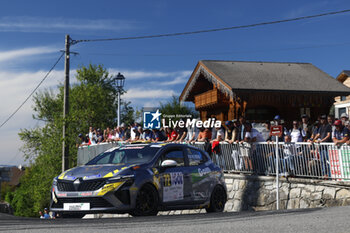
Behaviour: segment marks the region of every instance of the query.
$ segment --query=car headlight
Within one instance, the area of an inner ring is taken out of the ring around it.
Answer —
[[[57,178],[56,176],[53,180],[52,185],[56,186],[57,184]]]
[[[125,181],[126,183],[131,185],[134,181],[134,175],[125,175],[123,176],[118,176],[111,178],[107,180],[107,183],[112,183]]]

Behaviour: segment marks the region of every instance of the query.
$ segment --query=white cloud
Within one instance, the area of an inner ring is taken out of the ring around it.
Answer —
[[[112,68],[114,69],[109,69],[110,75],[117,75],[118,73],[119,72],[123,74],[127,81],[128,80],[134,80],[147,79],[158,85],[173,85],[183,83],[185,83],[188,79],[192,72],[193,71],[184,71],[170,72],[148,71],[140,71],[128,70],[120,69]],[[162,79],[167,78],[165,82],[154,82],[154,79]]]
[[[172,80],[163,82],[158,82],[158,84],[163,86],[174,85],[186,83],[188,81],[190,74],[191,76],[191,71],[183,71],[185,72],[181,72],[183,73],[177,76]]]
[[[113,69],[109,69],[109,71],[111,75],[115,75],[119,73],[118,72],[122,73],[127,79],[134,80],[148,78],[157,78],[173,76],[179,73],[177,72],[168,72],[150,71],[140,71],[120,69],[116,68],[111,68]]]
[[[133,88],[126,91],[128,92],[122,96],[127,99],[163,99],[173,96],[171,95],[175,95],[179,94],[172,90],[168,90],[150,89],[137,88]]]
[[[0,62],[3,62],[17,59],[21,59],[24,57],[32,56],[36,55],[53,53],[58,51],[58,48],[56,48],[48,46],[44,46],[40,47],[36,47],[26,48],[21,49],[4,51],[0,51]]]
[[[189,71],[166,72],[154,71],[139,71],[120,69],[126,78],[135,80],[140,84],[135,88],[127,89],[127,93],[121,97],[131,102],[132,106],[139,108],[142,107],[157,107],[161,101],[165,101],[174,95],[179,95],[178,90],[174,90],[171,86],[179,83],[183,83],[190,75]],[[0,97],[1,103],[0,124],[21,104],[34,89],[46,74],[48,70],[41,70],[32,72],[30,71],[23,72],[0,70]],[[21,128],[32,128],[38,125],[38,121],[32,119],[33,110],[32,109],[33,103],[31,98],[0,130],[0,140],[3,153],[0,156],[0,164],[18,164],[23,163],[22,153],[18,151],[22,143],[17,135]],[[53,70],[46,80],[38,90],[43,90],[49,88],[57,92],[57,85],[64,82],[64,70]],[[74,83],[75,70],[71,70],[71,83]],[[114,71],[119,70],[114,68],[109,71]],[[154,85],[150,85],[153,81]]]
[[[4,17],[0,18],[0,31],[8,31],[31,32],[56,32],[79,31],[116,31],[127,30],[131,29],[136,28],[136,24],[134,22],[123,20],[101,19],[89,19],[57,18],[31,17],[23,16],[21,17]]]

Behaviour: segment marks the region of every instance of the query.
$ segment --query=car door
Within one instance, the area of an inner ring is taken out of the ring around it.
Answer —
[[[210,195],[210,188],[212,181],[212,172],[211,167],[207,165],[208,157],[200,151],[196,149],[190,147],[186,149],[188,160],[189,166],[188,164],[188,169],[190,174],[191,190],[191,198],[194,203],[202,203],[206,201]]]
[[[191,193],[191,186],[189,173],[185,171],[187,163],[185,160],[184,151],[182,147],[174,147],[168,149],[162,153],[157,163],[157,165],[159,172],[159,178],[161,190],[161,201],[164,205],[169,206],[185,204],[190,201]],[[177,162],[177,166],[171,167],[161,167],[161,163],[166,160],[173,160]]]

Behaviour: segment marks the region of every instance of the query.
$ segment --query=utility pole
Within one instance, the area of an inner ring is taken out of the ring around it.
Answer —
[[[67,143],[66,144],[67,129],[66,131],[68,122],[67,121],[67,117],[69,113],[69,82],[70,62],[70,40],[71,40],[69,35],[66,35],[65,40],[65,77],[64,88],[63,119],[63,129],[62,156],[62,172],[68,169],[69,167],[69,147]]]

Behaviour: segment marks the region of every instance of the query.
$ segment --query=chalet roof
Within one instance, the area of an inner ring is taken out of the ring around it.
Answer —
[[[342,72],[348,76],[350,76],[350,70],[343,70]]]
[[[200,71],[208,80],[215,79],[223,84],[234,93],[241,91],[275,91],[292,92],[321,93],[337,95],[350,94],[350,89],[332,77],[310,63],[293,63],[271,62],[254,62],[232,61],[203,60],[198,63],[196,68],[181,95],[181,100],[186,101],[191,88],[194,84],[189,82],[197,82],[192,76],[198,77]]]

